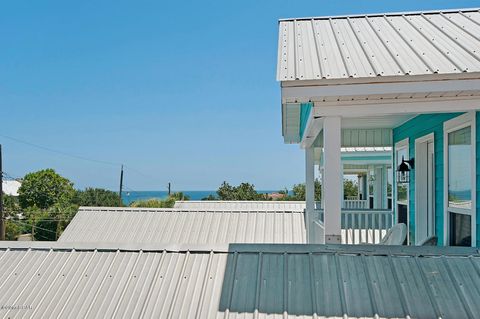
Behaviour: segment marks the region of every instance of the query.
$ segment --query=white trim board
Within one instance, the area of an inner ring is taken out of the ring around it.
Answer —
[[[301,102],[322,101],[326,97],[347,97],[371,95],[396,94],[407,94],[445,92],[460,91],[471,91],[480,90],[480,79],[476,78],[472,79],[439,80],[384,83],[386,82],[374,83],[348,84],[338,85],[316,85],[288,87],[282,86],[281,90],[282,98],[282,103],[297,103]]]

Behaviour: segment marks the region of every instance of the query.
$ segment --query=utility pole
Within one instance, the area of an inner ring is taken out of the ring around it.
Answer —
[[[171,184],[169,181],[168,186],[168,196],[172,195],[171,194]]]
[[[5,240],[5,234],[6,230],[5,225],[5,219],[3,207],[3,177],[2,156],[2,147],[0,143],[0,240]]]
[[[120,206],[123,206],[122,198],[123,182],[123,165],[122,163],[121,168],[120,181],[119,194],[120,202]]]

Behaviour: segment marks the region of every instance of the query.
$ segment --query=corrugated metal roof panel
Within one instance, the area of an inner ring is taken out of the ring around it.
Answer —
[[[85,318],[321,318],[330,317],[355,318],[401,318],[409,316],[413,318],[470,318],[479,313],[480,283],[479,267],[480,257],[476,249],[455,249],[412,247],[390,247],[302,245],[231,245],[225,249],[173,249],[169,247],[143,250],[120,247],[116,249],[95,246],[72,249],[77,244],[65,243],[43,243],[43,247],[34,243],[16,243],[2,242],[0,246],[0,280],[3,292],[0,296],[0,316],[11,318],[50,318],[54,317]]]
[[[279,21],[279,38],[277,80],[282,81],[354,78],[365,78],[381,76],[444,74],[451,74],[480,71],[480,13],[478,9],[465,9],[467,10],[402,13],[392,13],[357,16],[329,17],[283,20]]]
[[[196,209],[203,210],[242,210],[249,211],[247,210],[260,211],[264,210],[267,211],[294,211],[303,212],[305,208],[305,201],[176,201],[174,207],[178,209],[187,209],[192,210]]]
[[[202,209],[153,209],[131,208],[94,208],[82,207],[58,240],[65,242],[142,243],[220,244],[225,243],[306,243],[306,238],[303,211],[296,211],[263,207],[257,210],[242,207],[237,210],[232,208]]]

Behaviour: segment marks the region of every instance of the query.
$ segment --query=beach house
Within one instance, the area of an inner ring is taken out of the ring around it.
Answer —
[[[477,199],[480,194],[480,177],[477,173],[477,166],[480,162],[479,135],[477,127],[480,108],[480,13],[477,9],[284,19],[279,21],[277,78],[281,86],[282,127],[285,143],[298,143],[305,152],[306,180],[306,213],[308,241],[312,243],[345,243],[345,228],[382,228],[387,224],[405,223],[408,229],[407,244],[417,245],[434,236],[438,238],[438,245],[480,246],[480,203]],[[355,209],[347,208],[344,202],[342,176],[350,171],[360,175],[360,187],[372,191],[375,205]],[[315,175],[322,176],[323,199],[320,205],[313,200]],[[378,156],[375,151],[384,151],[391,155],[379,163],[365,155]]]

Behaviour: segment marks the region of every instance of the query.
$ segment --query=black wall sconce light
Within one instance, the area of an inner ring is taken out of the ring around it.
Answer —
[[[400,184],[405,184],[409,183],[410,179],[410,171],[415,168],[414,167],[414,157],[409,160],[405,160],[403,156],[402,157],[402,161],[400,165],[398,166],[397,171],[397,183]]]

